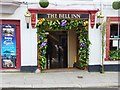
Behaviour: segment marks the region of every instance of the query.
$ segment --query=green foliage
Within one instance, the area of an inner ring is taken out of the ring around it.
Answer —
[[[112,8],[116,10],[120,9],[120,1],[114,1],[112,4]]]
[[[104,51],[105,45],[105,40],[106,28],[106,24],[105,21],[102,25],[101,34],[102,32],[102,64],[101,68],[102,66],[101,72],[104,73],[104,62],[103,64],[104,60],[104,55],[105,49]]]
[[[78,52],[79,58],[78,62],[80,62],[79,66],[78,67],[82,69],[86,69],[84,68],[87,67],[89,58],[89,48],[90,42],[88,38],[88,34],[87,27],[82,27],[82,29],[81,30],[77,30],[77,32],[79,36],[79,38],[78,36],[80,46]]]
[[[48,7],[49,3],[49,1],[47,0],[40,0],[39,3],[39,5],[43,8],[44,8]]]
[[[78,35],[79,45],[80,45],[79,48],[78,52],[79,58],[78,63],[79,63],[78,67],[79,65],[79,68],[84,69],[86,69],[84,68],[88,65],[89,53],[89,48],[90,42],[88,38],[88,30],[87,30],[88,28],[87,27],[88,21],[82,20],[50,20],[40,19],[39,21],[38,19],[37,25],[36,25],[38,37],[41,37],[39,41],[38,40],[38,45],[40,53],[39,58],[41,70],[43,70],[45,68],[46,60],[46,55],[45,57],[47,45],[47,43],[43,48],[42,43],[45,42],[46,42],[47,38],[45,32],[47,30],[55,30],[53,31],[62,30],[76,30],[76,31]]]
[[[47,38],[46,40],[47,35],[45,34],[45,30],[40,30],[40,28],[38,28],[37,33],[37,34],[39,38],[38,44],[38,48],[40,53],[39,58],[39,62],[41,70],[41,71],[45,68],[46,64],[46,56],[47,42]]]
[[[120,49],[116,50],[111,50],[109,55],[109,59],[112,61],[116,60],[120,60]]]

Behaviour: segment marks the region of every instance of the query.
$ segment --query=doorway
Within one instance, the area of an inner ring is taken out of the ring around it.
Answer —
[[[68,52],[67,47],[67,31],[49,31],[48,40],[48,44],[46,58],[47,56],[47,69],[51,69],[62,68],[67,68],[68,67],[67,62],[68,64],[68,58],[67,60],[68,55],[66,54],[68,54],[67,50]]]

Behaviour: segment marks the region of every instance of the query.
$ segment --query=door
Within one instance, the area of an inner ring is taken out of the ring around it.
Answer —
[[[65,31],[51,31],[50,33],[49,31],[48,40],[47,55],[47,68],[67,68],[67,32]]]
[[[3,69],[19,69],[20,67],[21,54],[20,49],[20,21],[18,20],[0,20],[0,22],[2,22],[0,25],[0,68]]]

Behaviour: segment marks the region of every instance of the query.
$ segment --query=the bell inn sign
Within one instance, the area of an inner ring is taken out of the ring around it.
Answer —
[[[85,18],[89,18],[89,14],[38,14],[38,18],[60,18],[69,19],[73,18],[74,19]]]
[[[50,18],[80,18],[81,15],[79,14],[47,14],[47,17]]]

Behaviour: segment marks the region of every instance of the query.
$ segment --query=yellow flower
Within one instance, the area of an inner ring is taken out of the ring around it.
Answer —
[[[43,24],[41,23],[43,22],[38,22],[39,25]]]
[[[46,19],[42,18],[43,21],[46,21],[44,20]]]
[[[38,20],[38,24],[40,25],[46,20],[43,18]]]
[[[86,26],[86,22],[85,23],[84,21],[83,26]]]
[[[88,25],[88,21],[86,21],[87,26]]]
[[[87,26],[88,25],[88,21],[85,21],[83,24],[83,26]]]
[[[86,21],[86,24],[88,24],[88,21]]]

